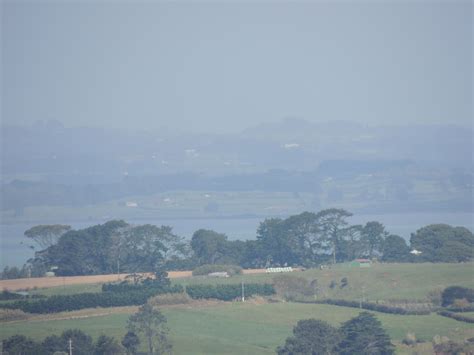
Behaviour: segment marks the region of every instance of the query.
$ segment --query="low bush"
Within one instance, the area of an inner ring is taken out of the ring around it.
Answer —
[[[216,272],[226,272],[231,276],[239,274],[242,274],[242,270],[243,270],[240,266],[234,265],[221,265],[209,264],[207,265],[203,265],[198,267],[193,270],[192,275],[195,276],[201,276]]]
[[[442,293],[442,306],[444,307],[452,305],[456,300],[461,299],[466,299],[467,302],[474,302],[474,289],[464,287],[456,286],[452,286],[445,289]]]
[[[407,333],[405,337],[402,341],[402,343],[406,345],[411,346],[415,345],[417,342],[417,340],[415,334],[411,333]]]
[[[190,285],[186,287],[186,291],[189,296],[194,299],[216,299],[226,301],[230,301],[241,297],[242,293],[242,288],[241,284],[213,285],[207,285],[199,284],[197,285]],[[275,294],[275,290],[271,284],[244,284],[244,292],[246,298],[255,295],[267,296]]]
[[[22,320],[26,319],[30,316],[29,315],[21,310],[17,309],[0,309],[0,322],[5,321]]]
[[[176,293],[183,292],[184,288],[180,285],[169,286],[165,286],[150,279],[146,279],[146,280],[137,284],[132,283],[125,281],[118,283],[108,283],[102,285],[102,292],[113,292],[117,293],[132,292],[156,290],[160,293]]]
[[[272,282],[275,289],[276,293],[284,299],[288,301],[294,301],[300,299],[304,299],[308,297],[313,297],[317,292],[317,282],[318,281],[314,280],[310,283],[307,279],[287,274],[282,274],[273,278]]]
[[[188,294],[183,292],[184,293],[170,293],[162,294],[151,297],[148,301],[149,304],[153,306],[169,305],[184,304],[188,303],[192,300]]]

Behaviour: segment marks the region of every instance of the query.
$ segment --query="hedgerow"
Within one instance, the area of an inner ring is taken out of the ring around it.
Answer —
[[[230,301],[242,296],[242,284],[208,285],[199,284],[197,285],[190,285],[186,287],[186,291],[191,298],[196,299],[216,299],[226,301]],[[244,293],[247,298],[253,295],[257,295],[266,296],[275,294],[275,290],[271,284],[244,284]]]
[[[400,307],[396,307],[379,304],[375,303],[367,302],[352,301],[337,299],[325,299],[327,300],[303,301],[297,301],[300,303],[330,304],[331,305],[342,306],[347,307],[358,308],[385,313],[403,315],[426,315],[430,314],[430,310],[408,310]]]
[[[459,314],[447,311],[439,311],[437,314],[441,316],[442,316],[454,319],[458,321],[460,321],[468,323],[474,323],[474,318]]]
[[[0,308],[15,309],[19,309],[28,313],[54,313],[58,312],[78,310],[86,308],[90,308],[103,307],[102,308],[123,306],[140,305],[146,303],[147,299],[158,294],[169,293],[175,293],[182,292],[183,288],[180,286],[162,288],[150,288],[125,292],[84,293],[69,295],[56,295],[36,301],[27,301],[23,300],[17,301],[7,304],[1,304]]]

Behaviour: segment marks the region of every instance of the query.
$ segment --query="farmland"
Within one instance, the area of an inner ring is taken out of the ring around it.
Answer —
[[[167,318],[175,354],[243,354],[271,354],[291,333],[292,328],[298,320],[312,317],[325,320],[335,326],[359,314],[359,309],[318,304],[302,304],[286,302],[270,303],[264,300],[256,301],[250,300],[246,303],[234,302],[194,301],[190,304],[174,306],[162,306],[162,310]],[[326,270],[312,269],[291,274],[311,280],[318,279],[322,297],[340,298],[358,301],[363,296],[365,300],[390,302],[405,301],[426,302],[428,293],[452,285],[474,287],[472,275],[473,264],[427,264],[374,264],[371,268],[363,269],[351,267],[346,263]],[[78,328],[97,338],[101,334],[113,336],[119,339],[124,335],[127,318],[136,311],[137,307],[118,307],[109,309],[92,309],[48,315],[35,315],[26,320],[0,323],[0,332],[2,340],[14,334],[22,334],[38,340],[52,334],[58,334],[69,328]],[[396,345],[398,353],[412,353],[401,342],[408,332],[415,334],[417,339],[429,342],[436,335],[447,336],[455,341],[474,337],[472,325],[433,314],[421,316],[392,315],[374,312]],[[197,277],[172,278],[174,284],[188,285],[200,283],[214,284],[229,283],[270,283],[276,274],[246,274],[224,279]],[[65,284],[61,286],[31,290],[32,293],[51,295],[101,291],[100,283],[95,278],[93,283]],[[344,277],[348,279],[348,287],[328,287],[332,280],[338,282]],[[419,344],[417,350],[429,354],[430,344]]]
[[[271,354],[278,345],[282,343],[298,320],[312,317],[325,320],[336,326],[357,314],[360,310],[326,305],[313,305],[290,303],[258,304],[250,302],[245,304],[239,303],[220,303],[210,306],[191,306],[171,307],[163,309],[168,321],[175,354],[244,354]],[[41,339],[51,334],[57,334],[68,328],[78,328],[97,338],[101,333],[119,338],[124,335],[127,317],[133,312],[135,308],[118,308],[111,314],[88,317],[86,312],[82,318],[55,320],[47,320],[49,316],[39,317],[35,320],[14,322],[1,325],[1,338],[20,333],[37,339]],[[399,344],[407,332],[414,333],[418,339],[429,341],[436,335],[445,335],[453,339],[460,339],[474,336],[474,331],[471,325],[459,322],[432,314],[428,316],[404,316],[375,313],[394,341]],[[97,310],[91,310],[91,314],[101,313]]]

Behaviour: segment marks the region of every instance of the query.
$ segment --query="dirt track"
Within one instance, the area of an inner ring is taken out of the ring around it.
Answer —
[[[109,275],[76,276],[62,277],[48,277],[24,279],[0,280],[0,289],[2,290],[6,289],[11,291],[22,290],[35,287],[40,288],[44,288],[69,285],[88,284],[111,282],[119,280],[124,280],[128,274],[113,274]],[[170,278],[177,278],[192,277],[192,272],[190,271],[171,271],[168,273]],[[266,269],[249,269],[242,272],[245,274],[254,274],[265,273]]]

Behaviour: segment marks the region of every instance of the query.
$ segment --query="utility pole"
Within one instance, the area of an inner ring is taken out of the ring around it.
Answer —
[[[69,344],[69,355],[72,355],[72,339],[70,338],[68,342]]]
[[[241,284],[242,288],[242,302],[245,302],[245,294],[244,283],[243,280]]]

